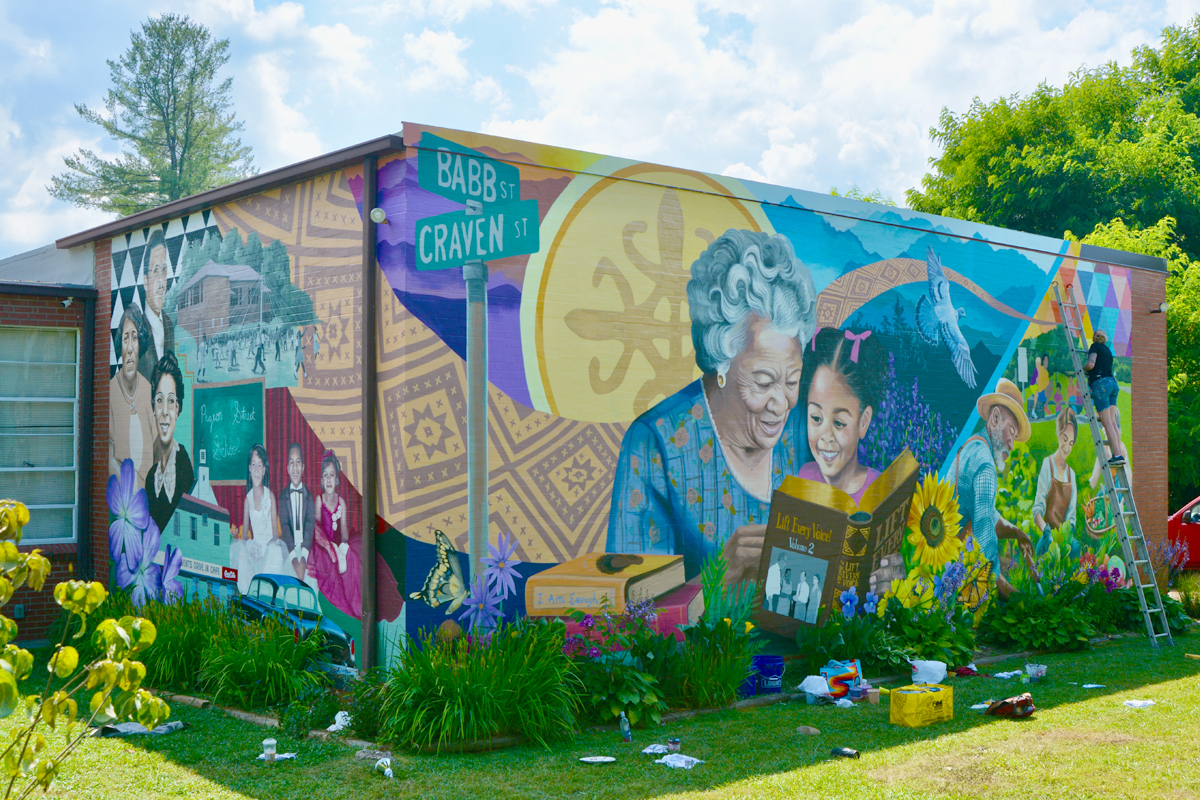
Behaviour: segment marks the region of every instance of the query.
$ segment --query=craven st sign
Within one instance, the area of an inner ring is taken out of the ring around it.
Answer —
[[[466,262],[479,260],[486,261],[517,255],[535,253],[540,249],[538,205],[534,198],[509,205],[486,207],[482,213],[472,215],[465,210],[424,218],[417,221],[415,230],[416,248],[416,269],[422,271],[437,270],[463,266]]]

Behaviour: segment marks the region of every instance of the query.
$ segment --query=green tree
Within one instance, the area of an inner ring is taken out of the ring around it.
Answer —
[[[842,197],[872,203],[892,206],[896,206],[895,201],[889,196],[885,195],[879,190],[875,190],[868,193],[863,191],[856,185],[844,192],[835,187],[831,188],[829,194],[833,196]]]
[[[217,84],[216,75],[229,60],[229,40],[213,40],[207,28],[183,16],[165,14],[144,23],[140,31],[132,32],[130,48],[117,61],[107,60],[111,83],[101,111],[77,103],[76,110],[86,120],[98,125],[122,146],[121,156],[110,161],[85,148],[64,159],[68,171],[53,177],[49,191],[55,198],[125,216],[253,175],[251,150],[234,135],[243,128],[232,110],[230,77]]]
[[[913,209],[1051,236],[1072,238],[1071,231],[1087,232],[1084,242],[1167,258],[1170,265],[1167,289],[1169,440],[1169,480],[1172,508],[1200,491],[1200,453],[1194,445],[1200,432],[1200,334],[1195,333],[1200,322],[1200,108],[1200,14],[1185,25],[1165,28],[1159,47],[1144,46],[1134,50],[1130,67],[1113,64],[1074,73],[1061,89],[1043,84],[1030,93],[984,102],[977,99],[963,115],[944,109],[930,135],[943,149],[917,188],[906,192],[906,200]]]

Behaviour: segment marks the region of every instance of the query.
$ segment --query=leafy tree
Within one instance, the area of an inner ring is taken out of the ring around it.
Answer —
[[[216,84],[216,75],[229,59],[227,39],[213,41],[207,28],[182,15],[166,14],[147,20],[139,31],[132,32],[130,48],[117,61],[107,60],[112,85],[105,97],[103,112],[77,103],[76,110],[85,120],[97,124],[122,145],[122,154],[111,162],[84,148],[64,159],[68,171],[53,177],[49,191],[55,198],[125,216],[253,175],[251,150],[234,135],[243,128],[231,108],[231,77]]]
[[[889,196],[885,195],[879,190],[875,190],[868,193],[863,191],[856,185],[844,192],[840,191],[837,187],[831,187],[829,194],[833,196],[842,197],[872,203],[892,206],[896,205],[895,201]]]
[[[1129,68],[1112,64],[1076,71],[1062,88],[1041,84],[1033,92],[985,102],[977,99],[963,115],[944,109],[930,136],[944,148],[916,189],[906,192],[906,201],[914,209],[1056,237],[1072,237],[1071,231],[1087,232],[1084,242],[1167,258],[1171,268],[1168,279],[1169,479],[1172,508],[1200,491],[1200,451],[1194,446],[1200,431],[1200,334],[1194,333],[1200,323],[1200,141],[1200,18],[1198,14],[1188,24],[1164,29],[1159,47],[1137,47]]]
[[[60,583],[54,589],[54,599],[71,617],[49,660],[42,694],[25,694],[20,685],[34,676],[34,658],[30,652],[13,644],[18,631],[15,621],[0,615],[0,717],[9,717],[20,710],[26,719],[12,729],[9,744],[0,754],[0,798],[25,798],[39,787],[47,790],[58,774],[62,764],[88,738],[90,725],[134,720],[151,729],[169,717],[169,706],[141,686],[147,670],[135,657],[154,643],[157,631],[150,621],[132,616],[104,620],[93,628],[92,642],[101,654],[89,663],[81,664],[78,650],[65,641],[77,616],[80,624],[73,641],[84,636],[89,618],[104,601],[108,593],[100,583],[74,580]],[[26,584],[40,592],[51,565],[38,551],[19,552],[23,526],[29,522],[29,510],[21,503],[2,499],[0,513],[0,607],[11,600],[14,590]],[[51,743],[44,732],[46,728],[62,733],[62,742]],[[82,716],[79,711],[80,700],[86,704]]]
[[[1200,19],[1198,15],[1189,25],[1164,30],[1162,48],[1139,47],[1129,68],[1111,64],[1096,69],[1076,71],[1061,89],[1042,84],[1027,96],[1014,95],[986,103],[977,99],[964,115],[944,109],[930,136],[944,148],[922,180],[922,188],[907,191],[906,200],[913,209],[1058,237],[1066,230],[1086,231],[1119,217],[1135,228],[1150,228],[1165,216],[1174,217],[1183,248],[1200,247],[1200,174],[1195,163],[1200,153],[1200,118],[1196,114],[1196,99],[1200,99]]]

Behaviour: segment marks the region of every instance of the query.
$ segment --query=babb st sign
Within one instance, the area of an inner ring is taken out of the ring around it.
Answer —
[[[510,204],[520,200],[520,177],[518,167],[489,158],[481,153],[424,131],[421,137],[418,158],[418,175],[421,188],[456,202],[476,201],[485,205]]]

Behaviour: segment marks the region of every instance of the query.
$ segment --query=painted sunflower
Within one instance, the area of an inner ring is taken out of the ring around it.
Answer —
[[[918,564],[936,569],[957,558],[964,545],[958,538],[962,517],[960,513],[954,486],[948,481],[941,481],[935,472],[928,472],[914,494],[907,525],[909,533],[906,540],[915,548],[914,556]]]
[[[905,607],[925,610],[931,608],[935,602],[933,581],[918,569],[912,571],[908,577],[902,580],[896,580],[892,581],[888,596],[893,597]]]

